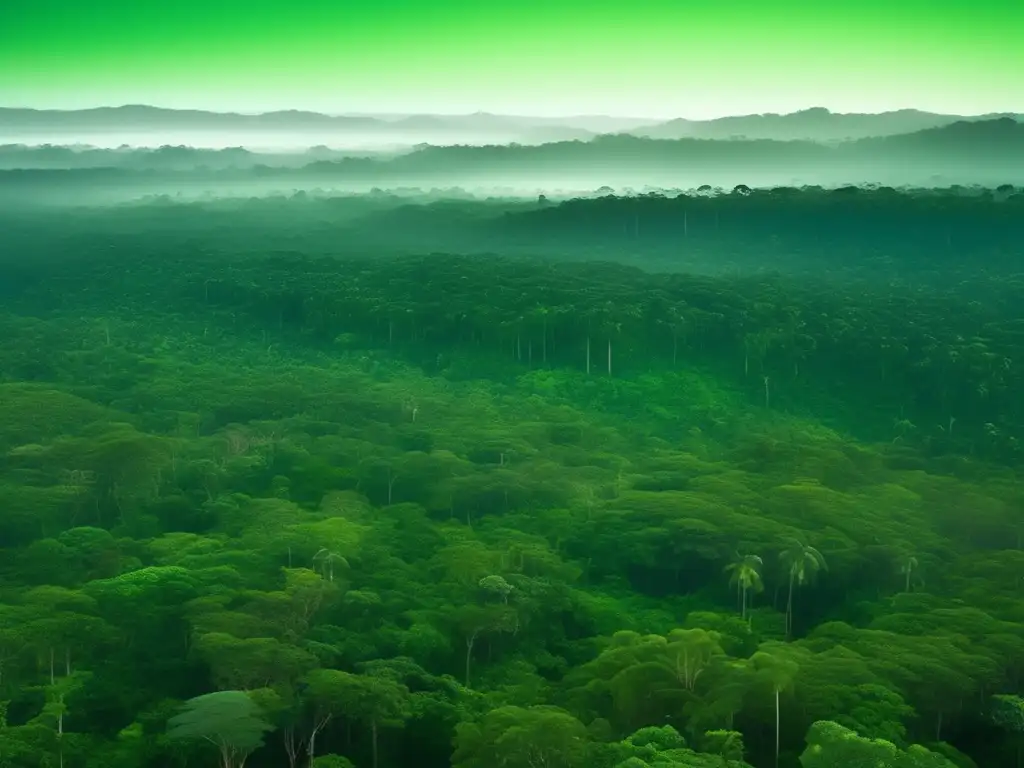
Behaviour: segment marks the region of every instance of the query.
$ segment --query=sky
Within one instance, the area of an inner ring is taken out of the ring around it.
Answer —
[[[277,109],[307,109],[331,113],[364,112],[496,113],[546,116],[604,114],[662,119],[792,111],[820,105],[838,112],[875,112],[908,107],[966,115],[1000,111],[1024,112],[1024,6],[1020,0],[786,0],[450,0],[0,0],[0,106],[70,109],[128,104],[250,112]]]

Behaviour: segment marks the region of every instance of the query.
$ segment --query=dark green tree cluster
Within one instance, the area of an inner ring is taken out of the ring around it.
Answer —
[[[823,188],[819,186],[752,189],[740,184],[730,190],[716,189],[677,194],[650,192],[634,196],[605,195],[596,199],[573,199],[560,205],[509,217],[505,222],[509,234],[542,242],[573,241],[591,246],[604,242],[651,246],[661,241],[675,244],[680,260],[711,245],[719,254],[730,254],[759,239],[764,257],[773,258],[780,240],[790,250],[804,251],[838,249],[845,259],[878,258],[880,250],[888,252],[905,261],[927,259],[932,265],[961,267],[964,248],[984,251],[991,261],[1011,260],[1013,246],[1024,234],[1024,196],[1011,187],[997,189],[901,190],[886,186]]]

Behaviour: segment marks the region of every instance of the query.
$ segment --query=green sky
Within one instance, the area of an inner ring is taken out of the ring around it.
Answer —
[[[600,113],[660,117],[700,117],[824,106],[840,111],[878,111],[909,106],[965,114],[1024,109],[1024,0],[822,0],[818,2],[726,0],[533,0],[520,1],[338,0],[0,0],[0,101],[1,105],[74,108],[107,104],[148,103],[176,107],[251,110],[302,108],[333,112],[360,111],[502,112],[541,114]]]

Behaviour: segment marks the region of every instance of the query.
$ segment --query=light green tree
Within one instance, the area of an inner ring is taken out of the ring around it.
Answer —
[[[250,754],[263,745],[265,734],[274,729],[264,718],[259,706],[243,691],[221,691],[193,698],[186,702],[181,712],[168,721],[167,734],[169,738],[192,741],[204,740],[216,746],[220,756],[221,768],[242,768]]]

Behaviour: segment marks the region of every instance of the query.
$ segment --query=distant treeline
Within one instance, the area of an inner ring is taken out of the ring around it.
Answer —
[[[796,271],[822,278],[845,279],[850,273],[883,281],[904,277],[952,286],[976,277],[979,263],[991,274],[1014,275],[1023,269],[1019,245],[1024,239],[1024,189],[1005,184],[995,189],[954,188],[941,190],[845,187],[828,191],[820,187],[716,190],[708,186],[688,193],[617,196],[600,189],[595,196],[554,203],[545,199],[519,200],[440,199],[434,194],[413,189],[400,196],[379,191],[372,195],[318,196],[301,192],[294,195],[184,203],[165,196],[106,215],[100,208],[68,212],[61,229],[43,233],[31,208],[17,212],[5,225],[9,242],[33,251],[50,238],[93,229],[93,216],[114,216],[104,230],[108,238],[119,228],[129,236],[144,232],[168,242],[180,237],[202,238],[202,246],[244,250],[256,240],[263,246],[321,254],[400,253],[404,252],[493,253],[548,256],[564,260],[613,260],[660,271],[733,272]]]
[[[216,149],[181,146],[163,146],[155,148],[123,147],[112,149],[88,146],[0,144],[0,170],[71,170],[116,168],[130,170],[168,170],[187,171],[229,169],[249,169],[261,166],[284,168],[300,168],[313,162],[342,160],[348,158],[372,158],[381,155],[376,151],[337,150],[322,146],[311,147],[302,151],[257,152],[239,146]]]
[[[744,140],[726,141],[697,139],[657,140],[624,135],[601,136],[589,141],[562,141],[537,145],[427,146],[391,158],[339,157],[321,149],[312,163],[307,156],[261,156],[240,148],[219,151],[169,147],[153,150],[90,150],[68,154],[66,149],[47,147],[28,149],[9,146],[0,150],[0,184],[52,183],[71,184],[190,181],[211,183],[265,179],[316,180],[480,179],[486,177],[548,180],[559,177],[615,184],[617,178],[649,178],[657,184],[701,174],[731,179],[747,173],[749,184],[801,178],[828,183],[878,181],[891,184],[918,183],[938,174],[969,183],[1003,183],[1024,177],[1024,125],[1009,118],[972,123],[960,123],[916,133],[858,140],[830,146],[808,141]]]
[[[794,250],[841,248],[871,259],[892,259],[908,249],[930,248],[922,265],[962,261],[964,249],[997,249],[1012,265],[1021,266],[1020,243],[1024,242],[1024,195],[1008,184],[994,190],[976,190],[970,195],[953,190],[945,193],[900,192],[892,188],[863,189],[852,186],[833,190],[783,187],[761,190],[741,187],[727,195],[694,194],[671,197],[653,194],[636,197],[609,196],[594,200],[576,199],[546,208],[508,216],[493,226],[512,242],[593,245],[615,241],[622,244],[675,245],[683,256],[688,247],[711,249],[751,246],[759,248],[768,267],[776,254],[783,258]]]

